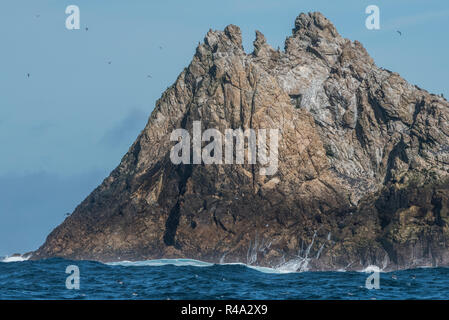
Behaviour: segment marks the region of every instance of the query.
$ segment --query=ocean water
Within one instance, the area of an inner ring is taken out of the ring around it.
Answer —
[[[193,260],[159,260],[136,262],[125,262],[105,264],[91,261],[72,261],[61,259],[53,259],[38,261],[23,261],[19,258],[10,259],[0,263],[0,299],[164,299],[290,299],[449,299],[449,268],[424,268],[386,273],[380,272],[379,289],[368,290],[365,286],[366,278],[372,274],[365,272],[295,272],[247,266],[242,264],[211,264]],[[79,290],[66,288],[66,279],[71,275],[66,273],[67,266],[76,265],[79,270]]]

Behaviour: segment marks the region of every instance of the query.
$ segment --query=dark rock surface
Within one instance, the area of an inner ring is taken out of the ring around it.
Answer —
[[[284,51],[271,49],[261,32],[257,32],[252,55],[243,52],[240,29],[231,24],[222,31],[210,31],[198,47],[191,63],[158,101],[148,123],[119,165],[102,184],[83,201],[69,217],[49,235],[46,241],[33,255],[33,260],[57,256],[69,258],[107,261],[167,258],[189,258],[215,262],[241,262],[256,265],[304,270],[361,269],[369,265],[376,265],[387,270],[420,266],[449,266],[449,103],[443,98],[409,84],[396,73],[377,67],[361,44],[341,37],[332,23],[318,12],[298,15],[291,37],[286,38]],[[258,174],[261,165],[174,165],[170,160],[170,134],[174,129],[185,128],[191,131],[194,120],[201,120],[203,128],[276,128],[280,130],[278,171],[272,177]]]

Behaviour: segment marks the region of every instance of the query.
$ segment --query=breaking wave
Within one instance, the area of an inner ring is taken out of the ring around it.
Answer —
[[[191,259],[154,259],[156,260],[132,261],[121,261],[105,263],[108,265],[115,266],[134,266],[138,267],[145,266],[162,266],[166,265],[183,266],[206,267],[211,267],[215,265],[238,265],[246,267],[260,272],[267,273],[274,273],[278,274],[308,271],[300,268],[305,264],[302,260],[292,260],[284,263],[279,266],[275,267],[266,267],[250,265],[242,263],[223,263],[217,264]]]
[[[11,255],[13,256],[0,257],[0,262],[8,263],[13,262],[19,262],[26,261],[32,256],[30,255],[26,255],[28,256],[22,255]]]

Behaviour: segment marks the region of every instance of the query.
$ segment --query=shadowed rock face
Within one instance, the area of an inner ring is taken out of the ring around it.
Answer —
[[[298,15],[292,34],[285,42],[285,51],[277,51],[270,47],[261,33],[257,32],[252,55],[244,52],[239,28],[231,24],[222,31],[210,31],[198,47],[191,63],[158,101],[148,123],[119,165],[101,185],[84,200],[68,218],[49,235],[46,241],[33,255],[33,259],[57,256],[75,259],[91,259],[105,261],[169,258],[190,258],[216,262],[240,262],[264,266],[317,270],[358,269],[371,265],[392,269],[426,265],[449,265],[449,182],[449,105],[446,100],[408,83],[397,74],[377,67],[361,44],[341,37],[333,25],[319,12]],[[183,128],[192,131],[192,122],[201,120],[203,129],[216,128],[223,132],[227,128],[279,129],[279,168],[274,176],[258,175],[260,165],[174,165],[170,159],[170,134],[174,129]]]

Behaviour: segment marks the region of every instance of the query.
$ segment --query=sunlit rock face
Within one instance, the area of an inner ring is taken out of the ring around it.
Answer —
[[[209,31],[197,49],[191,63],[157,102],[148,123],[119,165],[101,185],[84,200],[68,218],[49,235],[46,241],[33,255],[33,259],[57,256],[69,258],[107,261],[167,258],[190,258],[213,262],[240,262],[256,265],[303,270],[361,269],[371,264],[387,270],[427,265],[449,265],[449,183],[449,105],[446,100],[408,83],[396,73],[378,67],[359,42],[342,38],[332,23],[319,13],[310,13],[297,16],[291,37],[286,38],[284,51],[274,50],[257,30],[253,53],[247,55],[243,50],[240,29],[231,24],[222,31]],[[173,130],[182,128],[192,132],[193,121],[200,121],[203,129],[279,129],[278,166],[275,175],[260,175],[261,164],[173,164],[169,153],[175,142],[169,140]]]

